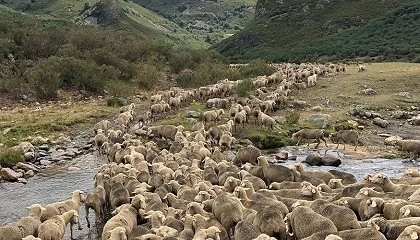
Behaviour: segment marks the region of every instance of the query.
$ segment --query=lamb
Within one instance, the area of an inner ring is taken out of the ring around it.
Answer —
[[[315,212],[308,207],[298,206],[290,213],[286,215],[284,219],[286,226],[286,231],[290,236],[294,236],[298,239],[302,239],[310,236],[316,233],[319,233],[326,236],[330,234],[337,233],[337,229],[333,222],[329,219]]]
[[[259,115],[259,120],[262,124],[263,125],[268,128],[272,130],[274,129],[276,121],[273,118],[266,114],[262,112],[260,112]]]
[[[37,235],[38,228],[41,223],[40,219],[42,212],[47,210],[38,204],[34,204],[27,208],[31,210],[29,210],[29,215],[15,222],[11,223],[5,225],[0,227],[0,239],[9,240],[19,240],[24,237],[28,235]]]
[[[263,173],[268,185],[272,183],[273,182],[292,181],[294,180],[294,176],[292,170],[284,166],[280,165],[268,164],[268,159],[264,156],[261,156],[257,157],[259,167],[260,166],[262,167]]]
[[[320,142],[320,140],[324,141],[326,147],[328,147],[326,141],[324,137],[324,129],[302,129],[292,134],[292,138],[294,139],[298,139],[298,141],[296,145],[300,145],[299,144],[302,139],[306,139],[306,140],[310,139],[314,139],[316,140],[318,144],[314,147],[316,148],[319,146]],[[309,143],[308,141],[308,145],[309,147]]]
[[[395,146],[399,147],[400,149],[400,150],[408,152],[410,155],[410,159],[413,160],[420,156],[420,140],[397,140],[395,144]]]
[[[62,215],[58,215],[54,216],[47,220],[41,223],[38,229],[38,237],[44,240],[59,240],[63,239],[67,225],[70,223],[71,239],[73,239],[73,232],[72,228],[73,224],[78,223],[79,223],[79,219],[78,218],[79,216],[76,210],[70,210],[66,212],[65,211]]]
[[[216,121],[218,120],[220,116],[225,114],[224,110],[222,109],[220,109],[216,110],[204,111],[203,116],[204,124],[208,123],[206,122]]]
[[[333,142],[337,142],[336,150],[342,140],[344,147],[344,151],[345,149],[345,144],[348,143],[353,143],[355,146],[354,152],[355,151],[357,150],[359,134],[356,130],[340,130],[340,131],[333,133],[331,133],[329,137]]]
[[[56,215],[64,214],[66,212],[71,210],[75,210],[78,214],[81,203],[85,200],[84,198],[83,191],[79,190],[75,190],[77,191],[72,192],[72,199],[58,202],[50,204],[44,206],[46,210],[42,212],[41,218],[40,218],[42,223],[43,222],[52,217]],[[83,229],[82,228],[79,221],[77,221],[79,230]]]

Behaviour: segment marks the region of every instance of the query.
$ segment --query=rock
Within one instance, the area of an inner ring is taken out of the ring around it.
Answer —
[[[366,113],[366,112],[363,106],[357,105],[359,106],[354,107],[356,108],[351,109],[349,113],[350,113],[350,115],[354,116],[365,117]]]
[[[292,108],[303,108],[309,106],[307,102],[305,101],[297,100],[293,100],[289,102],[289,106]]]
[[[49,141],[49,139],[47,138],[45,138],[41,136],[38,136],[32,139],[32,144],[39,145],[47,144]]]
[[[26,162],[31,162],[35,160],[36,160],[36,153],[34,152],[25,152],[27,153],[23,153],[25,154],[23,155]]]
[[[71,142],[71,139],[69,137],[63,136],[58,137],[55,141],[57,144],[62,144]]]
[[[44,145],[41,145],[37,148],[44,151],[49,151],[50,149],[50,147],[46,144],[42,144]]]
[[[368,88],[363,90],[362,89],[361,93],[367,95],[371,95],[379,93],[375,90],[371,88]]]
[[[9,128],[4,129],[3,131],[3,135],[6,135],[13,129],[9,127]]]
[[[398,119],[406,119],[410,118],[410,113],[406,111],[402,111],[398,110],[399,111],[395,111],[392,116],[393,118]]]
[[[322,164],[322,156],[320,154],[316,154],[312,153],[310,154],[306,157],[304,161],[301,162],[306,163],[310,165],[311,166],[321,166]]]
[[[80,171],[81,169],[77,167],[71,166],[67,168],[69,169],[67,170],[72,171]]]
[[[7,181],[11,181],[14,182],[18,180],[18,178],[22,177],[22,174],[15,171],[9,168],[3,168],[0,170],[0,174],[1,178]]]
[[[401,140],[403,139],[399,136],[390,136],[388,137],[384,140],[384,144],[387,146],[394,146],[397,140]]]
[[[409,99],[411,99],[411,96],[409,92],[401,92],[397,94],[397,96]]]
[[[342,162],[339,158],[335,156],[330,154],[327,154],[322,157],[322,159],[323,165],[327,166],[331,166],[338,167]]]
[[[253,145],[252,141],[248,140],[250,139],[243,138],[245,139],[239,139],[238,142],[239,144],[244,146]]]
[[[26,163],[19,162],[16,164],[16,168],[17,167],[25,171],[29,171],[30,170],[36,172],[38,172],[39,171],[37,167],[31,165]]]
[[[185,116],[187,118],[200,118],[202,115],[202,113],[197,111],[188,111]]]
[[[316,125],[320,128],[324,128],[330,126],[332,122],[332,118],[331,115],[325,114],[312,114],[307,118],[307,122],[308,121]]]
[[[420,114],[407,120],[410,124],[415,125],[420,125]]]
[[[17,181],[18,183],[27,184],[27,180],[24,178],[18,178]]]
[[[192,124],[194,124],[198,123],[198,120],[194,118],[186,118],[186,120]]]
[[[46,166],[50,165],[52,162],[48,160],[40,160],[40,164]]]
[[[386,138],[391,136],[391,134],[385,133],[379,133],[381,134],[376,134],[381,137],[386,137]]]
[[[138,136],[147,136],[147,131],[146,131],[142,129],[139,129],[135,130],[134,134]]]
[[[23,152],[24,153],[25,153],[31,150],[34,150],[34,146],[29,142],[21,142],[19,145],[12,147],[12,149],[17,150],[19,150]]]
[[[30,178],[34,176],[35,174],[36,173],[32,170],[28,170],[28,171],[24,173],[23,177],[26,178]]]
[[[312,106],[311,110],[319,112],[322,111],[322,107],[318,105],[313,107]]]
[[[388,121],[378,117],[377,117],[373,119],[373,124],[374,124],[380,127],[385,128],[389,125],[389,122]]]
[[[291,155],[293,156],[289,156],[287,160],[289,160],[296,161],[297,159],[297,155]]]
[[[277,123],[281,124],[285,123],[285,117],[281,116],[272,116],[272,117],[275,121]]]
[[[282,151],[280,152],[275,154],[275,158],[278,160],[287,160],[288,158],[288,152],[284,151]]]
[[[345,172],[334,169],[332,169],[328,171],[328,172],[332,173],[335,177],[336,178],[342,179],[342,183],[345,185],[356,183],[357,181],[356,177],[352,174]]]

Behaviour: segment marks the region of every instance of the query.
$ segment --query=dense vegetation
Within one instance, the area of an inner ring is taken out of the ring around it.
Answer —
[[[231,71],[227,69],[224,57],[212,51],[182,49],[163,41],[153,41],[141,36],[124,31],[109,30],[77,25],[64,21],[58,21],[38,19],[12,12],[0,16],[0,56],[4,59],[0,63],[0,92],[20,97],[24,95],[33,95],[40,99],[56,99],[59,89],[72,90],[82,90],[92,93],[100,93],[104,90],[108,90],[112,95],[130,94],[133,84],[141,88],[150,89],[160,82],[165,81],[165,86],[172,85],[171,76],[180,73],[186,69],[194,73],[192,81],[199,82],[198,78],[207,77],[207,82],[200,82],[204,84],[217,81],[224,78],[233,76]],[[195,85],[188,82],[183,86]]]
[[[321,3],[307,0],[303,1],[258,1],[256,9],[256,18],[248,27],[231,37],[216,45],[216,49],[234,61],[240,61],[261,58],[271,61],[289,61],[293,62],[302,61],[353,59],[361,57],[365,60],[392,61],[399,60],[420,61],[420,2],[412,0],[402,1],[393,0],[389,1],[371,0],[349,1],[339,0]]]

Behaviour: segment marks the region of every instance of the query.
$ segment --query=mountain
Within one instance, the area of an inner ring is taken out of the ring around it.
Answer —
[[[163,0],[159,1],[153,0],[132,0],[136,3],[159,14],[164,17],[176,23],[183,28],[196,35],[200,36],[208,42],[213,44],[235,33],[246,26],[253,18],[257,0],[202,0],[198,1],[186,0]]]
[[[177,25],[177,24],[131,1],[117,0],[88,0],[84,1],[72,0],[0,0],[0,4],[11,8],[18,12],[33,15],[39,18],[59,20],[66,21],[82,25],[89,25],[117,30],[126,30],[131,32],[148,38],[162,40],[182,46],[194,49],[202,49],[210,46],[202,38],[198,37]],[[6,11],[4,7],[2,11]]]
[[[259,0],[256,5],[255,16],[254,20],[243,30],[215,45],[214,48],[234,61],[242,61],[257,58],[261,58],[271,61],[301,61],[330,60],[363,57],[367,59],[373,58],[379,60],[397,60],[402,59],[407,60],[420,61],[420,2],[416,0],[315,0]]]

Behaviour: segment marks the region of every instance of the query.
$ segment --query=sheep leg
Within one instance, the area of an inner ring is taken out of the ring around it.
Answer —
[[[85,216],[87,223],[88,228],[90,228],[89,215],[89,209],[90,207],[85,205],[86,216]]]
[[[318,138],[316,140],[317,142],[317,146],[316,144],[315,148],[319,148],[318,147],[320,143],[320,139]],[[309,147],[309,142],[308,145]]]
[[[354,151],[357,151],[358,141],[357,139],[355,142],[355,147]]]
[[[324,141],[325,147],[329,147],[328,146],[324,137],[322,136],[320,139]]]
[[[336,145],[336,149],[338,149],[340,143],[338,141],[337,147]]]

